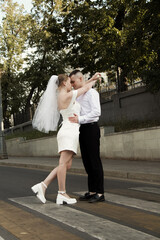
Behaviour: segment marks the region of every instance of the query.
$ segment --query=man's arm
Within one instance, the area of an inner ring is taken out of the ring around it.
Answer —
[[[74,114],[74,116],[73,117],[69,117],[69,121],[73,123],[79,123],[78,115]]]
[[[90,122],[92,122],[96,119],[94,118],[99,118],[100,114],[101,116],[101,111],[99,95],[98,92],[95,91],[93,92],[88,96],[89,100],[89,103],[90,111],[86,114],[82,116],[80,116],[78,117],[75,113],[73,117],[69,117],[69,120],[74,123],[78,123],[83,124]]]

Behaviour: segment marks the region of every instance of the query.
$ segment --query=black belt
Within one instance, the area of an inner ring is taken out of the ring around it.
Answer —
[[[97,122],[93,122],[89,123],[81,124],[81,128],[83,126],[88,126],[97,125]]]

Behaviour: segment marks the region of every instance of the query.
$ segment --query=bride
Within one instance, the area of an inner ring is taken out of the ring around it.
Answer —
[[[80,112],[80,106],[76,99],[78,97],[88,91],[93,86],[100,75],[99,73],[96,73],[91,79],[87,81],[85,85],[77,90],[72,90],[70,79],[67,75],[63,74],[57,75],[59,76],[53,75],[49,81],[46,90],[42,96],[39,103],[34,116],[32,123],[33,127],[41,131],[47,132],[52,131],[56,131],[60,115],[62,115],[63,121],[59,131],[57,135],[58,149],[60,156],[59,161],[59,165],[51,171],[51,173],[47,176],[45,180],[31,187],[32,191],[36,194],[37,198],[43,203],[46,203],[45,194],[46,190],[49,184],[57,177],[59,190],[56,200],[56,204],[61,204],[65,203],[69,204],[73,204],[78,201],[74,198],[70,198],[66,191],[66,174],[67,170],[71,167],[73,155],[77,153],[78,144],[79,140],[79,123],[71,123],[68,118],[75,114],[79,116]]]

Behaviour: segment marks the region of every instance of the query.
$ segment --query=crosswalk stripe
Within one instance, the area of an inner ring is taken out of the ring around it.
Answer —
[[[0,240],[5,240],[5,239],[0,236]]]
[[[100,240],[113,240],[128,239],[133,240],[137,239],[146,240],[158,240],[159,238],[153,236],[148,234],[131,228],[120,224],[94,215],[63,205],[64,206],[59,206],[52,202],[48,201],[46,202],[48,203],[41,205],[35,197],[30,196],[28,197],[9,199],[21,205],[29,208],[49,217],[65,224],[82,232],[88,233],[91,236],[96,238]]]
[[[155,203],[159,203],[160,205],[160,195],[158,194],[152,193],[152,194],[148,192],[141,191],[130,189],[123,189],[117,188],[119,189],[115,188],[117,189],[108,189],[107,193],[115,194],[117,195],[124,196],[132,198],[140,199],[146,201]]]
[[[116,204],[108,201],[97,203],[99,204],[89,204],[88,202],[84,201],[78,201],[78,202],[75,206],[76,209],[88,212],[110,220],[115,221],[124,225],[126,225],[135,229],[141,230],[141,231],[149,233],[152,235],[156,234],[156,236],[160,236],[160,215],[149,212],[139,209],[131,207],[126,206],[121,204]],[[53,196],[47,196],[48,200],[52,200],[56,198]]]
[[[152,193],[156,194],[160,194],[160,188],[146,187],[133,187],[135,188],[131,187],[133,188],[128,188],[132,190],[137,190],[138,191]]]
[[[114,194],[110,194],[106,193],[105,196],[106,194],[106,199],[109,201],[120,204],[131,207],[133,207],[144,210],[151,212],[158,213],[160,214],[160,204],[158,203],[151,202],[142,200],[140,199],[132,198],[124,196],[122,196]]]
[[[137,209],[145,210],[151,212],[160,214],[160,203],[158,203],[146,201],[139,199],[123,196],[117,194],[105,193],[105,197],[106,201],[107,201],[118,204],[124,205],[130,207],[139,208]],[[83,193],[85,192],[76,192],[76,194],[81,195],[85,194]]]

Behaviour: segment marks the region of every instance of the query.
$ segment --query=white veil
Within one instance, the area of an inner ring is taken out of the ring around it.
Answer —
[[[58,110],[57,100],[58,76],[54,75],[50,78],[47,87],[45,91],[41,97],[37,108],[34,115],[32,122],[32,126],[38,130],[43,132],[48,133],[49,131],[53,131],[57,130],[57,127],[60,116],[60,114]]]

